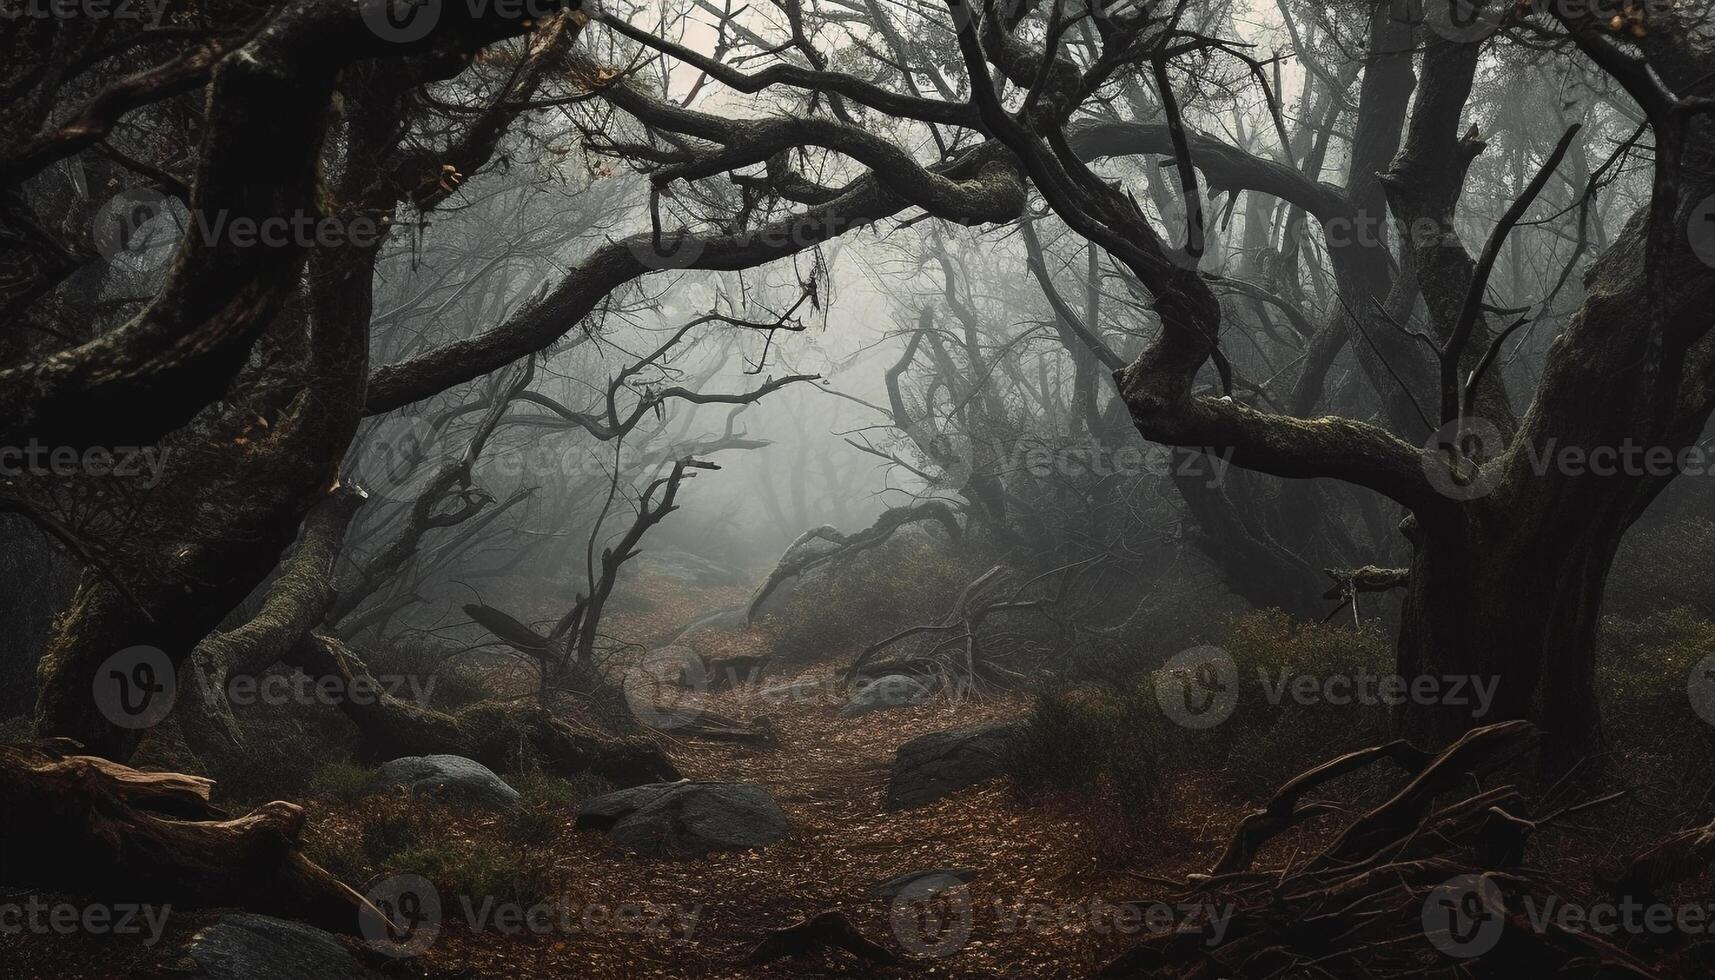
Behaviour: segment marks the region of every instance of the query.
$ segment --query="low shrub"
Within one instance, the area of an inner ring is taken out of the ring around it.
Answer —
[[[1050,800],[1058,797],[1093,801],[1111,809],[1130,825],[1139,825],[1153,813],[1162,787],[1165,770],[1173,768],[1165,757],[1171,733],[1164,731],[1165,720],[1155,702],[1153,690],[1143,684],[1117,688],[1085,686],[1050,693],[1038,699],[1006,764],[1016,786],[1028,800]]]
[[[1636,621],[1678,608],[1687,609],[1704,620],[1715,620],[1715,567],[1707,558],[1715,552],[1715,521],[1701,518],[1688,518],[1660,523],[1636,526],[1627,534],[1617,554],[1604,598],[1604,610],[1610,616]]]
[[[556,894],[556,883],[551,873],[551,863],[534,854],[500,842],[488,840],[450,839],[443,837],[431,839],[396,853],[388,860],[386,871],[391,874],[417,874],[430,881],[442,895],[466,897],[478,903],[489,897],[500,902],[534,905]]]
[[[507,839],[470,835],[459,828],[459,811],[399,792],[368,797],[350,813],[352,826],[342,826],[314,836],[306,847],[307,855],[344,881],[363,882],[390,875],[417,874],[429,880],[444,897],[463,896],[479,902],[488,896],[500,901],[533,904],[553,894],[552,863],[508,833]],[[516,813],[504,823],[511,829]]]
[[[325,765],[310,778],[309,791],[312,796],[332,799],[347,804],[353,804],[359,801],[376,779],[377,770],[349,760],[336,760]]]
[[[1706,785],[1715,763],[1715,697],[1704,696],[1707,718],[1699,714],[1693,698],[1693,673],[1715,654],[1715,624],[1684,607],[1631,622],[1614,617],[1604,619],[1596,666],[1596,683],[1606,737],[1616,748],[1640,750],[1667,759],[1695,785]],[[1697,690],[1708,691],[1715,686],[1715,678],[1710,678]]]
[[[407,700],[413,699],[413,685],[423,707],[450,713],[493,696],[485,684],[477,667],[458,658],[467,651],[455,645],[407,635],[391,638],[386,642],[365,650],[366,663],[372,675],[385,681],[397,678],[407,679],[413,683],[389,684],[389,693]]]
[[[1009,767],[1016,785],[1028,795],[1066,795],[1111,803],[1133,823],[1151,814],[1165,782],[1187,775],[1214,772],[1222,785],[1237,796],[1253,799],[1271,793],[1284,780],[1339,753],[1387,739],[1390,729],[1389,706],[1382,704],[1299,703],[1291,689],[1294,678],[1310,677],[1320,684],[1330,677],[1380,676],[1393,670],[1391,646],[1378,630],[1304,623],[1275,610],[1242,614],[1226,630],[1219,649],[1229,658],[1236,695],[1230,716],[1206,728],[1183,727],[1165,712],[1162,699],[1177,691],[1157,692],[1168,676],[1160,671],[1125,668],[1162,665],[1166,655],[1113,655],[1111,674],[1102,681],[1075,684],[1040,697]]]
[[[541,844],[552,840],[571,822],[577,806],[582,800],[611,790],[613,786],[599,777],[586,773],[570,780],[535,771],[510,775],[507,780],[522,794],[518,808],[510,814],[505,824],[505,833],[514,840],[529,844]]]
[[[258,704],[234,710],[243,728],[244,745],[235,762],[220,767],[209,773],[217,781],[212,794],[216,801],[246,806],[278,799],[297,799],[313,794],[316,778],[332,761],[349,760],[357,748],[357,736],[349,721],[336,709],[325,704]]]
[[[1274,609],[1245,614],[1235,619],[1224,646],[1234,664],[1240,694],[1229,720],[1210,732],[1223,746],[1222,781],[1247,798],[1269,793],[1287,778],[1338,754],[1389,739],[1392,708],[1378,700],[1333,704],[1314,692],[1301,704],[1292,691],[1299,678],[1315,680],[1318,689],[1331,678],[1379,677],[1392,674],[1396,668],[1392,642],[1375,626],[1356,628],[1304,622]]]

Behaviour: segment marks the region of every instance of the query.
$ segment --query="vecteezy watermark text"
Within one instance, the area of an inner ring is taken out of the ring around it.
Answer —
[[[23,20],[65,20],[132,21],[144,23],[149,30],[159,28],[165,20],[168,0],[0,0],[0,21]]]
[[[150,489],[159,483],[165,462],[166,451],[156,446],[75,447],[45,445],[33,438],[21,446],[0,446],[0,478],[89,476],[140,479],[140,486]]]
[[[91,693],[99,711],[114,724],[127,729],[147,729],[165,720],[176,704],[182,682],[195,684],[205,700],[215,701],[216,683],[194,658],[187,669],[181,671],[163,649],[148,645],[138,645],[117,651],[96,670]],[[361,674],[348,679],[329,675],[317,676],[295,671],[289,673],[237,674],[226,677],[219,691],[230,706],[271,705],[376,705],[388,699],[407,700],[427,708],[436,685],[435,675]]]
[[[333,249],[374,247],[381,242],[390,229],[391,215],[384,213],[325,214],[301,210],[279,215],[237,215],[225,209],[192,211],[181,200],[148,188],[125,190],[102,204],[92,221],[92,240],[98,253],[110,263],[146,272],[160,268],[170,260],[186,237],[205,247]]]
[[[379,704],[384,698],[399,699],[405,696],[420,706],[427,706],[436,684],[435,676],[421,677],[413,675],[359,675],[348,680],[332,675],[317,677],[298,672],[293,674],[275,673],[260,676],[242,675],[228,679],[225,690],[228,702],[236,706],[250,705],[319,704],[330,706],[349,704],[361,706]]]
[[[490,932],[505,936],[640,935],[681,942],[693,939],[700,925],[704,907],[701,903],[662,903],[642,900],[607,903],[580,902],[568,896],[551,897],[535,902],[504,901],[492,896],[459,895],[452,903],[445,902],[432,882],[418,875],[394,875],[377,882],[364,896],[383,915],[379,919],[365,909],[359,912],[359,931],[377,950],[396,957],[418,956],[435,942],[449,913],[460,915],[470,933]]]
[[[160,939],[171,911],[171,905],[156,906],[131,903],[76,905],[68,902],[49,902],[32,894],[22,902],[14,901],[0,903],[0,934],[68,935],[77,933],[121,936],[142,935],[144,946],[154,946]]]
[[[1645,902],[1626,895],[1614,901],[1577,902],[1554,895],[1541,896],[1525,894],[1513,900],[1524,916],[1508,917],[1508,900],[1493,877],[1485,875],[1459,875],[1434,888],[1424,899],[1421,912],[1422,929],[1432,945],[1450,957],[1465,959],[1483,956],[1496,948],[1509,921],[1544,936],[1552,931],[1593,934],[1605,937],[1683,934],[1702,935],[1715,931],[1715,905],[1694,902],[1677,904]]]
[[[1494,703],[1500,678],[1493,676],[1454,674],[1409,676],[1365,671],[1313,674],[1258,666],[1254,675],[1263,700],[1276,708],[1290,698],[1293,703],[1304,706],[1324,704],[1333,706],[1396,707],[1408,704],[1468,708],[1473,718],[1487,717]],[[1178,725],[1194,729],[1213,728],[1230,718],[1240,699],[1240,677],[1236,662],[1224,648],[1203,645],[1182,652],[1169,659],[1156,673],[1156,696],[1163,713]]]
[[[1715,475],[1715,448],[1705,444],[1671,446],[1624,438],[1612,443],[1568,444],[1555,435],[1539,439],[1527,439],[1517,449],[1530,473],[1538,478],[1554,474],[1567,477],[1664,479]],[[1498,426],[1478,416],[1452,420],[1431,434],[1422,446],[1422,470],[1438,493],[1456,500],[1468,501],[1491,494],[1502,481],[1504,464],[1497,459],[1504,451],[1512,451]]]
[[[976,933],[1045,935],[1063,933],[1128,936],[1181,934],[1199,936],[1211,949],[1222,944],[1235,909],[1231,905],[1205,902],[1111,902],[1100,897],[1084,900],[1054,901],[997,897],[978,903],[964,880],[946,873],[929,873],[901,887],[888,906],[890,927],[896,940],[911,955],[921,958],[945,957],[960,951]]]

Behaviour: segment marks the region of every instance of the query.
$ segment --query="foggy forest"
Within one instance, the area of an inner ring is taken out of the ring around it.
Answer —
[[[1715,976],[1715,0],[0,0],[0,977],[239,980],[778,978],[1666,978]]]

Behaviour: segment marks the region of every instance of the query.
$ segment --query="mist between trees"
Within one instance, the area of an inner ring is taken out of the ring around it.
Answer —
[[[0,601],[2,884],[41,909],[172,908],[144,951],[95,952],[52,929],[0,929],[0,947],[43,976],[217,962],[273,943],[323,971],[408,958],[427,976],[702,976],[713,962],[761,976],[790,965],[892,971],[932,961],[952,975],[1588,974],[1693,975],[1710,963],[1691,929],[1592,930],[1540,909],[1679,909],[1712,884],[1715,735],[1715,442],[1715,28],[1710,0],[1229,0],[1086,2],[315,0],[226,5],[7,3],[0,27]],[[681,928],[633,928],[648,910],[694,910]]]

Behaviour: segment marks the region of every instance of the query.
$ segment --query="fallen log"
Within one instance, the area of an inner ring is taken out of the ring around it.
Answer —
[[[184,774],[147,772],[83,753],[80,744],[62,738],[41,741],[0,745],[0,870],[7,884],[75,894],[97,901],[149,903],[184,908],[233,907],[307,922],[331,931],[356,935],[362,914],[382,916],[379,910],[300,852],[306,814],[300,806],[280,800],[233,819],[209,803],[213,780]]]

